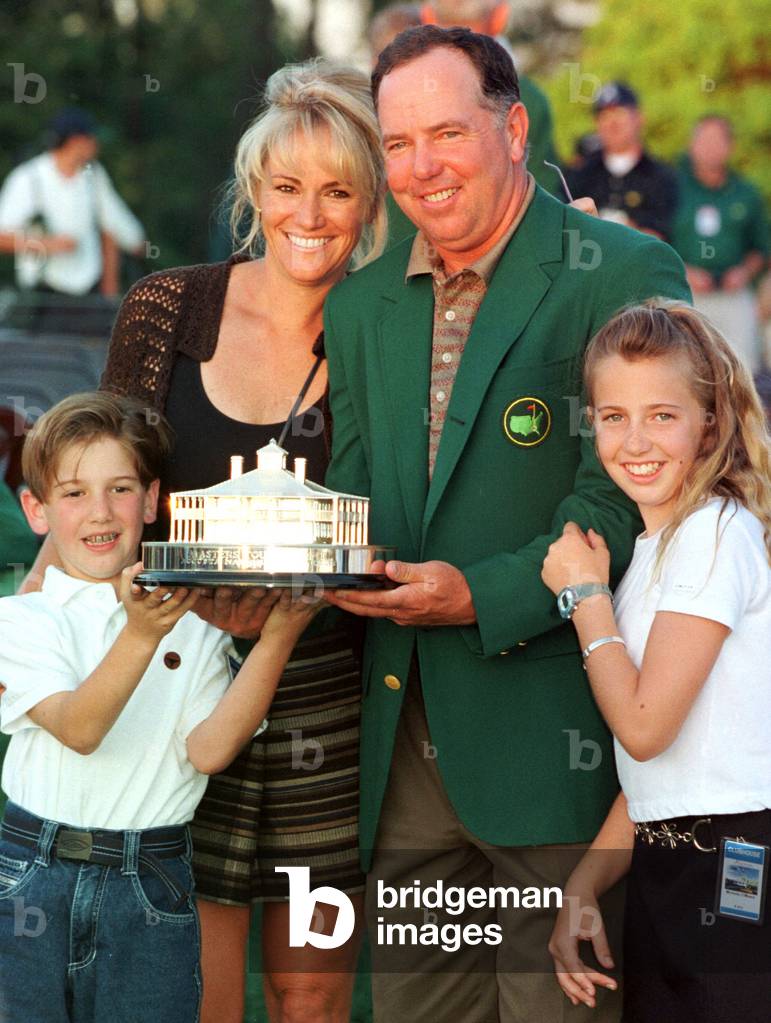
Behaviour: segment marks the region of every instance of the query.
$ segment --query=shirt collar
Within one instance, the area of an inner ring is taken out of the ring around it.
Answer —
[[[526,192],[514,219],[505,233],[492,248],[485,253],[468,268],[473,271],[488,285],[498,262],[524,217],[534,196],[535,188],[535,181],[532,175],[528,172]],[[423,233],[419,230],[413,242],[404,281],[421,274],[432,274],[434,270],[442,266],[442,262],[436,251]]]
[[[64,605],[88,590],[95,595],[99,593],[99,600],[107,606],[114,606],[119,603],[112,584],[108,582],[102,583],[94,583],[70,576],[55,566],[49,565],[46,570],[42,587],[42,591],[59,604]]]

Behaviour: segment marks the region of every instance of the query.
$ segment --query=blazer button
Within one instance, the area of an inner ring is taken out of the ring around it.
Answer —
[[[500,652],[500,656],[504,656],[509,655],[511,651],[508,649],[507,649]]]
[[[387,674],[384,678],[384,682],[386,686],[392,690],[397,691],[401,688],[401,681],[395,676],[391,674]]]
[[[527,641],[518,641],[517,646],[522,647],[528,646],[527,645]]]

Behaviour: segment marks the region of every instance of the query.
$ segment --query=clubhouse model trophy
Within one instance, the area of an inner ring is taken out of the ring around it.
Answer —
[[[144,569],[137,581],[142,583],[187,586],[220,586],[315,587],[374,589],[388,584],[383,574],[369,571],[373,562],[393,558],[396,549],[368,544],[368,498],[338,493],[305,479],[306,459],[296,458],[294,472],[286,470],[287,452],[274,441],[257,451],[257,468],[244,474],[242,456],[231,456],[231,479],[208,488],[171,494],[171,533],[169,542],[152,542],[141,545]]]

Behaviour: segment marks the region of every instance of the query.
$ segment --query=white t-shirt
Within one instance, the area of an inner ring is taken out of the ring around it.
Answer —
[[[616,739],[615,746],[619,777],[634,821],[652,821],[688,815],[748,812],[771,807],[771,575],[760,521],[743,507],[731,502],[721,517],[722,500],[713,499],[685,519],[668,547],[659,581],[650,586],[660,533],[637,538],[633,559],[615,595],[616,619],[634,665],[639,668],[656,611],[678,612],[721,622],[732,630],[672,746],[646,763],[633,760]]]
[[[18,253],[16,259],[17,280],[21,287],[33,287],[42,282],[58,291],[71,294],[85,294],[100,280],[102,269],[100,229],[110,234],[121,248],[134,251],[144,240],[143,227],[117,193],[107,173],[99,163],[91,163],[71,177],[61,175],[51,154],[45,153],[20,165],[9,174],[0,191],[0,232],[22,231],[37,217],[42,217],[45,234],[60,234],[72,237],[78,242],[74,251],[44,256],[37,252]]]
[[[211,713],[231,681],[227,657],[234,652],[231,638],[189,611],[160,643],[148,669],[117,720],[95,752],[86,756],[75,753],[30,719],[27,712],[45,698],[61,691],[74,691],[102,660],[126,622],[126,613],[110,583],[87,583],[49,566],[41,592],[0,599],[0,681],[7,689],[0,699],[0,722],[3,732],[12,736],[3,767],[2,786],[11,800],[33,814],[83,828],[138,829],[181,824],[191,819],[208,781],[188,760],[185,739],[195,726]]]

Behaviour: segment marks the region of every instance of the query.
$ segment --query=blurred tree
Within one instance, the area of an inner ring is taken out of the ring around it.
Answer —
[[[557,140],[563,156],[571,155],[576,138],[592,129],[591,98],[600,81],[623,79],[638,90],[646,118],[646,136],[651,151],[671,160],[685,149],[694,120],[703,113],[715,111],[728,115],[735,125],[737,137],[736,166],[758,184],[767,198],[771,200],[771,164],[768,159],[771,134],[768,121],[770,70],[768,44],[768,5],[766,0],[682,0],[674,7],[670,0],[603,0],[600,20],[584,33],[582,46],[573,60],[563,63],[560,74],[544,84],[554,106]]]
[[[44,125],[61,106],[74,103],[90,110],[101,124],[102,158],[119,190],[146,227],[150,245],[146,262],[134,274],[171,265],[206,260],[211,216],[220,184],[228,177],[235,145],[246,121],[256,113],[260,86],[274,69],[296,55],[290,39],[276,30],[273,0],[82,0],[76,5],[66,0],[5,0],[0,7],[0,138],[0,179],[17,163],[42,150]],[[3,260],[2,279],[12,280],[10,260]]]

